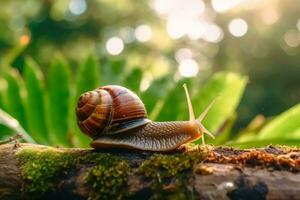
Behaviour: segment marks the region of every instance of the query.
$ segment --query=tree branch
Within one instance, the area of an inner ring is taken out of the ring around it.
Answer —
[[[51,199],[64,199],[68,198],[77,199],[175,199],[299,199],[300,189],[300,150],[291,148],[278,148],[270,146],[262,149],[242,150],[227,148],[218,148],[210,149],[202,147],[196,152],[164,154],[128,151],[120,149],[96,151],[92,149],[58,148],[29,144],[20,144],[19,148],[11,144],[0,145],[0,199],[30,199],[34,198]]]

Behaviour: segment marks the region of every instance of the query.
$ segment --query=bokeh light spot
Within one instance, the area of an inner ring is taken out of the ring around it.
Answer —
[[[241,37],[245,35],[247,33],[248,29],[248,25],[246,21],[240,18],[236,18],[236,19],[231,20],[228,26],[229,31],[233,36],[237,37]]]
[[[179,72],[181,76],[186,77],[193,77],[197,75],[199,71],[199,67],[197,62],[193,59],[186,59],[182,61],[181,61],[179,65]]]
[[[70,0],[69,5],[69,9],[71,13],[75,15],[79,15],[83,14],[86,10],[87,9],[87,5],[85,0]]]
[[[235,7],[244,1],[245,0],[212,0],[212,6],[215,11],[221,13],[227,12],[229,10]]]
[[[191,22],[191,24],[188,29],[187,32],[188,37],[192,40],[196,40],[201,38],[201,36],[202,38],[205,32],[205,23],[201,22],[203,21],[197,20],[195,20]]]
[[[294,30],[289,30],[285,33],[284,38],[284,40],[287,45],[291,47],[297,47],[300,43],[300,35],[298,31]]]
[[[263,10],[261,14],[261,18],[263,23],[267,25],[271,25],[275,23],[280,17],[280,15],[278,11],[274,8],[268,8],[264,10]]]
[[[300,18],[297,22],[297,27],[300,32]]]
[[[223,39],[224,35],[223,30],[218,26],[214,24],[210,24],[212,25],[208,25],[204,33],[204,39],[209,42],[216,43],[220,42]]]
[[[111,37],[111,38],[107,40],[106,45],[106,49],[109,54],[114,55],[119,55],[124,49],[124,44],[123,40],[119,37]]]
[[[30,41],[30,37],[27,35],[22,35],[19,39],[20,44],[24,46],[26,46]]]
[[[176,62],[180,62],[186,59],[191,59],[193,55],[191,49],[187,48],[182,48],[178,50],[177,50],[175,54],[175,59],[178,61]]]
[[[146,25],[139,25],[135,30],[135,37],[136,37],[138,41],[142,42],[146,42],[150,40],[152,36],[152,30],[150,26]]]

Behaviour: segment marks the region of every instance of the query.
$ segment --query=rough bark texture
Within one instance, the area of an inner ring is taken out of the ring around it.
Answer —
[[[229,148],[213,148],[209,151],[203,152],[182,153],[163,154],[144,152],[138,152],[119,150],[111,150],[95,151],[91,149],[77,149],[51,148],[39,145],[25,144],[16,147],[12,144],[0,145],[0,199],[68,199],[164,199],[300,199],[300,149],[281,148],[269,146],[262,149],[240,150]],[[54,165],[57,170],[46,169],[52,157],[48,152],[59,153]],[[66,164],[59,165],[60,158],[71,161]],[[51,183],[43,189],[39,184],[43,185],[44,181]],[[38,186],[34,185],[34,177],[39,178]],[[39,169],[38,173],[31,175],[30,170]],[[30,158],[30,154],[34,154],[38,151],[38,157]],[[112,181],[115,177],[114,173],[119,174],[119,179]],[[84,159],[93,159],[101,157],[97,162]],[[44,164],[43,159],[49,159]],[[109,182],[103,182],[105,178]],[[36,166],[41,163],[41,167]]]

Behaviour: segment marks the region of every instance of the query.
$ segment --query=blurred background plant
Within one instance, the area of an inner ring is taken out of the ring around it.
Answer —
[[[187,120],[187,111],[182,83],[187,82],[192,94],[194,106],[197,114],[217,95],[221,96],[203,123],[218,136],[212,143],[219,144],[226,144],[244,147],[259,146],[271,143],[277,144],[300,145],[300,104],[296,105],[300,100],[300,59],[298,59],[300,47],[300,3],[292,0],[283,1],[275,0],[258,1],[242,0],[187,0],[116,1],[56,0],[35,1],[31,0],[16,0],[0,2],[0,93],[0,138],[3,139],[17,132],[25,135],[25,140],[45,144],[67,146],[88,146],[89,139],[79,132],[75,121],[74,110],[78,96],[83,92],[107,84],[119,84],[128,87],[137,93],[145,103],[151,120]]]

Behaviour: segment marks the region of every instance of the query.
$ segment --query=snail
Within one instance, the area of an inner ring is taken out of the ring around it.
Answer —
[[[122,148],[143,150],[150,151],[171,151],[182,148],[185,145],[202,137],[202,142],[204,143],[203,133],[205,133],[214,138],[214,137],[201,123],[211,107],[214,101],[212,101],[196,120],[186,84],[183,84],[188,105],[189,115],[189,121],[153,122],[147,118],[147,112],[143,103],[137,95],[128,89],[121,86],[111,85],[100,87],[92,91],[86,92],[80,96],[78,102],[76,110],[77,119],[77,123],[82,132],[86,134],[92,138],[91,146],[96,149],[101,148]]]

